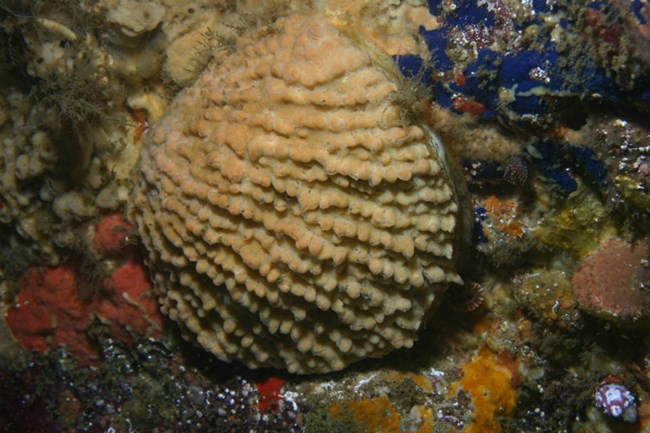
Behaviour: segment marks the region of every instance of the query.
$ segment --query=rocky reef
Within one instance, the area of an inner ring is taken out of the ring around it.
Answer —
[[[650,432],[650,123],[650,6],[646,1],[508,0],[436,1],[150,0],[0,1],[0,315],[0,432],[552,432]]]

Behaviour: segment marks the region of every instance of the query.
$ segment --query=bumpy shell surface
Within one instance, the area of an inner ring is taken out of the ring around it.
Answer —
[[[362,358],[382,356],[393,349],[412,346],[422,323],[447,282],[459,280],[454,268],[457,203],[444,162],[433,136],[421,127],[409,125],[395,100],[396,85],[391,74],[370,53],[323,19],[293,15],[239,40],[236,51],[205,72],[192,87],[183,92],[150,134],[141,158],[139,178],[133,192],[130,213],[146,246],[163,311],[180,324],[185,334],[223,360],[239,360],[251,367],[271,366],[301,373],[324,372],[340,369]]]

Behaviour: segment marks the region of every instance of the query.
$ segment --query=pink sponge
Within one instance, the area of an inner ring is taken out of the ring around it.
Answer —
[[[632,245],[621,239],[612,239],[603,243],[599,249],[584,259],[579,269],[572,277],[572,282],[575,296],[581,308],[590,313],[614,321],[634,322],[647,316],[649,312],[650,300],[650,288],[648,284],[650,277],[650,266],[648,260],[648,245],[644,242]]]
[[[109,329],[113,335],[124,341],[130,340],[129,331],[138,335],[159,336],[162,328],[162,317],[158,309],[158,303],[151,295],[151,284],[147,276],[143,265],[139,260],[131,259],[124,262],[107,278],[103,282],[103,295],[94,302],[94,311],[98,316],[109,322]]]
[[[36,267],[30,268],[20,282],[20,293],[17,303],[7,311],[6,321],[14,336],[25,349],[45,352],[52,348],[64,345],[83,362],[97,356],[85,332],[89,318],[88,308],[78,295],[78,287],[77,274],[73,268],[66,265],[56,267],[42,270]]]
[[[133,230],[133,226],[126,221],[123,215],[119,213],[115,213],[103,217],[97,222],[93,239],[93,246],[100,254],[107,255],[112,255],[120,252],[126,248],[129,244],[129,238]]]

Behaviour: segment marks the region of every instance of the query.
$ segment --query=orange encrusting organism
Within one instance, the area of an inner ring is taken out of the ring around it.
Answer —
[[[518,204],[514,201],[505,201],[500,199],[493,195],[491,195],[485,202],[485,210],[491,215],[494,222],[494,227],[501,232],[502,232],[511,236],[520,237],[523,235],[523,228],[521,224],[517,219],[518,211]]]
[[[500,365],[495,355],[488,349],[483,349],[474,358],[462,367],[463,377],[458,381],[453,383],[450,388],[450,395],[456,395],[461,389],[471,395],[473,407],[473,420],[464,433],[498,433],[502,432],[497,416],[510,414],[516,406],[516,390],[512,383],[512,372],[506,366]]]

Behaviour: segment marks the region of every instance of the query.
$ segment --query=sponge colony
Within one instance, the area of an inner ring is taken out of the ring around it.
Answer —
[[[454,269],[457,199],[438,140],[424,128],[409,123],[394,99],[398,89],[387,61],[378,61],[369,44],[361,48],[325,19],[291,16],[239,40],[236,50],[203,73],[192,86],[179,95],[166,114],[148,135],[129,212],[146,246],[163,311],[180,324],[184,334],[223,360],[239,360],[251,367],[271,366],[299,373],[328,372],[364,358],[382,356],[394,349],[413,346],[418,330],[448,282],[460,280]]]

